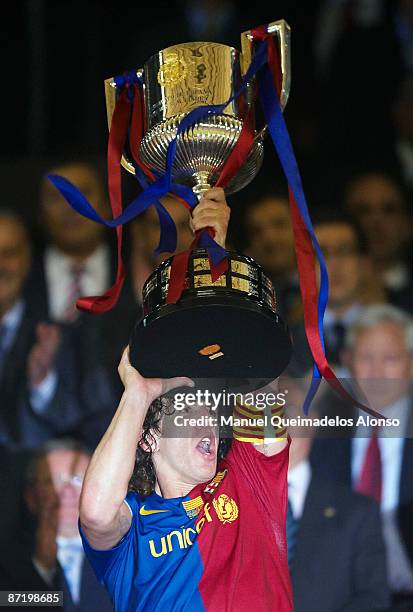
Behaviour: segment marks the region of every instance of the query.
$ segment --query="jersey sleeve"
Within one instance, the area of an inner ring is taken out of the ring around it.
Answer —
[[[290,438],[288,443],[283,450],[276,454],[267,456],[260,452],[250,443],[233,440],[231,447],[225,460],[229,470],[233,472],[240,485],[244,488],[248,488],[267,512],[271,509],[272,512],[278,510],[279,517],[286,513],[288,492],[287,477]]]
[[[130,556],[136,548],[136,537],[137,533],[136,522],[139,509],[139,504],[135,493],[129,493],[124,501],[130,509],[132,516],[132,522],[127,532],[116,546],[110,549],[100,550],[93,548],[89,543],[79,523],[79,529],[85,554],[91,565],[99,581],[106,585],[111,595],[114,594],[117,579],[119,575],[125,571],[125,565],[126,559],[129,559],[128,563],[130,563]]]

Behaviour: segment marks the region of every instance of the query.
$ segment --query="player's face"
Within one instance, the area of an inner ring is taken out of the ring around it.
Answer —
[[[176,427],[172,430],[163,424],[163,435],[158,440],[157,450],[153,453],[153,459],[159,482],[166,480],[175,483],[178,487],[182,484],[182,491],[191,490],[195,485],[211,480],[216,473],[218,440],[217,431],[208,421],[209,411],[205,408],[192,408],[189,412],[183,411],[181,415],[185,418],[199,419],[205,417],[205,422],[201,425],[192,425],[188,424]],[[176,413],[166,418],[173,419],[178,414]],[[174,436],[169,436],[168,432]]]

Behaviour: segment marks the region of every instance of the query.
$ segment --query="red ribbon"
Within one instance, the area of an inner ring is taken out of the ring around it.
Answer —
[[[378,413],[356,400],[343,386],[328,363],[321,340],[317,309],[318,297],[315,262],[315,255],[311,237],[300,211],[291,188],[289,184],[289,197],[296,255],[300,286],[303,305],[304,324],[307,338],[314,361],[321,375],[342,397],[371,415],[375,417],[381,417]],[[268,62],[271,69],[278,96],[281,90],[280,73],[281,75],[278,53],[272,37],[263,26],[252,31],[258,40],[268,39]]]
[[[214,228],[205,228],[207,229],[197,231],[194,239],[188,249],[175,255],[172,261],[167,298],[166,304],[174,304],[178,302],[182,295],[182,293],[187,286],[186,278],[190,254],[196,249],[201,238],[201,232],[207,232],[213,239],[215,235]],[[226,272],[228,268],[228,262],[227,258],[221,260],[218,264],[214,265],[208,254],[211,274],[212,283],[220,278],[220,276]]]
[[[113,217],[119,216],[122,212],[121,179],[121,160],[127,136],[131,110],[131,103],[128,97],[127,90],[124,90],[119,97],[114,110],[108,142],[108,155],[107,160],[109,196]],[[125,278],[125,270],[122,257],[122,245],[123,227],[119,225],[116,229],[117,241],[117,270],[115,282],[112,287],[100,296],[89,296],[78,299],[76,304],[79,309],[86,310],[93,313],[100,314],[111,309],[117,303]]]
[[[135,82],[132,86],[132,104],[127,84],[118,98],[112,118],[109,135],[107,159],[109,198],[113,217],[119,216],[122,212],[121,165],[121,161],[128,134],[129,125],[130,123],[129,143],[132,156],[135,162],[143,171],[150,181],[155,180],[155,176],[144,162],[140,159],[139,150],[144,128],[144,120],[142,93],[138,85]],[[117,302],[126,276],[122,253],[122,247],[123,227],[119,225],[116,229],[117,245],[117,270],[115,282],[112,287],[100,296],[90,296],[79,298],[76,303],[78,308],[97,314],[109,311]]]

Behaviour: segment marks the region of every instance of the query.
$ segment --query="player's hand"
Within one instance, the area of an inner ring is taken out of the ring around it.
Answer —
[[[213,187],[204,193],[198,204],[194,209],[190,221],[190,226],[193,232],[209,227],[213,228],[215,232],[215,241],[224,248],[230,216],[230,209],[226,202],[224,190],[218,187]]]
[[[155,399],[176,388],[186,386],[194,387],[194,382],[186,377],[177,377],[165,379],[159,378],[144,378],[131,364],[129,358],[129,347],[126,347],[122,355],[118,368],[119,375],[126,391],[131,391],[140,395],[147,405],[151,404]]]
[[[34,386],[39,385],[44,379],[53,367],[55,358],[61,342],[61,333],[58,325],[43,323],[39,323],[36,328],[36,341],[29,354],[27,364],[27,373],[29,385]]]

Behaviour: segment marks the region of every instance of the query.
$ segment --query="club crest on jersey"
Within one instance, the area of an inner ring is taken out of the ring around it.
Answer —
[[[217,515],[219,519],[222,523],[230,523],[236,520],[238,516],[239,512],[236,502],[225,494],[220,494],[217,498],[213,500],[213,505]]]
[[[188,517],[193,518],[197,516],[201,510],[204,504],[203,500],[201,496],[197,496],[196,498],[192,499],[182,502],[184,508]]]
[[[217,473],[210,483],[205,487],[204,492],[210,494],[214,494],[226,475],[228,470],[226,469],[218,473],[217,471]]]

